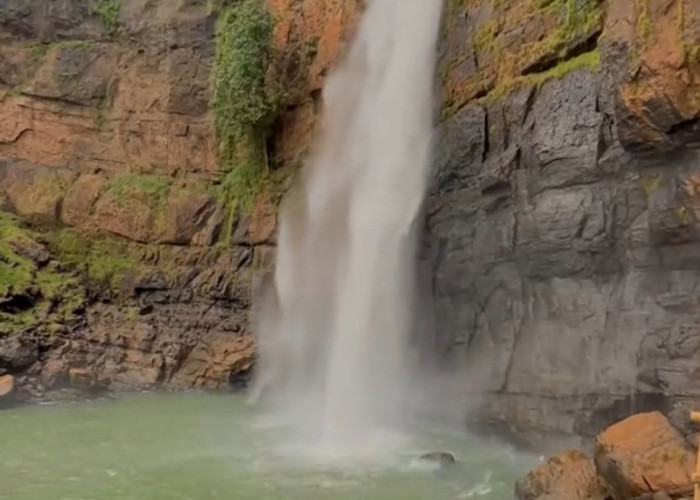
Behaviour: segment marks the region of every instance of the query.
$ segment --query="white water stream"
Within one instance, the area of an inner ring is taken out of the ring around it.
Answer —
[[[387,447],[385,430],[401,421],[402,399],[407,396],[408,344],[413,286],[414,224],[423,200],[428,167],[436,44],[442,4],[441,0],[370,0],[346,60],[328,80],[323,98],[325,107],[320,140],[299,184],[288,196],[282,209],[274,295],[262,310],[259,328],[261,356],[255,392],[273,402],[276,410],[292,419],[327,452],[357,454]]]

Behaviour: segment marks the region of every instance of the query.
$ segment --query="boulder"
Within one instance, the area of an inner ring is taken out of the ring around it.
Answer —
[[[14,399],[15,387],[15,381],[13,375],[5,375],[0,377],[0,407],[7,406],[13,403]]]
[[[38,349],[35,343],[16,336],[0,339],[0,369],[4,369],[10,372],[20,372],[32,365],[37,360],[38,354]]]
[[[604,478],[612,495],[615,500],[624,500],[637,497],[647,493],[664,491],[676,493],[692,490],[692,476],[695,464],[694,454],[680,434],[660,412],[653,412],[634,415],[608,428],[597,437],[595,448],[595,462],[600,475]]]
[[[550,459],[516,482],[515,495],[518,500],[604,500],[609,497],[604,484],[597,474],[594,461],[588,455],[576,450],[570,450]]]

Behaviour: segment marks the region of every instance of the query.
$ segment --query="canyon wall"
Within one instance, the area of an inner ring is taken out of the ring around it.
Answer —
[[[348,33],[356,10],[340,1],[271,1],[266,4],[276,19],[269,75],[287,91],[267,143],[270,169],[250,208],[220,195],[227,172],[218,160],[212,105],[211,77],[216,51],[217,17],[231,3],[183,0],[63,0],[48,2],[9,0],[0,4],[0,201],[0,372],[16,376],[19,399],[39,399],[54,389],[74,392],[154,388],[219,388],[245,384],[256,355],[250,315],[252,299],[272,267],[278,202],[308,145],[318,109],[323,79]]]
[[[538,435],[591,436],[612,422],[634,411],[653,408],[669,413],[678,425],[688,425],[688,409],[700,393],[700,280],[699,208],[700,150],[700,0],[529,1],[448,1],[442,54],[442,118],[436,141],[434,183],[428,200],[424,260],[431,273],[435,310],[435,346],[450,362],[468,369],[472,420],[506,428],[521,437],[536,439]]]
[[[684,425],[688,406],[700,393],[698,374],[700,243],[700,0],[447,0],[440,52],[439,113],[421,259],[433,329],[421,340],[437,352],[442,365],[469,369],[464,391],[472,409],[469,420],[508,429],[527,439],[541,435],[590,436],[631,411],[659,408]],[[217,2],[190,0],[61,0],[50,2],[7,0],[0,5],[0,234],[0,336],[0,370],[17,376],[22,397],[42,397],[49,389],[220,388],[245,382],[255,358],[250,305],[272,268],[279,201],[308,148],[319,110],[324,79],[350,35],[363,2],[336,0],[266,0],[275,18],[274,56],[267,76],[287,91],[267,142],[270,165],[264,188],[247,211],[216,194],[227,172],[219,165],[211,102],[211,75],[216,49]],[[117,4],[118,11],[97,8]]]

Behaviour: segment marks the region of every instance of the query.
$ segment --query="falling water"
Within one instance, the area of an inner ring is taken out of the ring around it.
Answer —
[[[274,293],[263,309],[259,324],[261,359],[255,391],[272,401],[285,415],[292,416],[327,448],[349,454],[367,450],[379,430],[396,423],[401,413],[401,398],[406,395],[407,359],[414,252],[414,225],[424,194],[429,152],[435,48],[442,2],[438,0],[370,0],[358,33],[343,64],[326,82],[321,139],[300,183],[288,195],[282,209]]]

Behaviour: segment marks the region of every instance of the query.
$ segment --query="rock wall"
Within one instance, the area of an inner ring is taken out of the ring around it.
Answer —
[[[256,199],[251,213],[231,209],[215,192],[224,173],[217,163],[217,145],[210,104],[210,74],[214,60],[217,2],[185,0],[64,0],[49,2],[9,0],[0,4],[0,179],[0,265],[0,341],[0,374],[14,374],[19,399],[43,398],[52,390],[75,392],[153,388],[220,388],[245,382],[255,359],[255,342],[251,332],[250,309],[254,296],[273,265],[277,202],[308,145],[317,114],[323,78],[339,53],[357,10],[356,2],[273,0],[266,2],[276,19],[273,61],[269,73],[289,91],[268,143],[273,183]]]
[[[440,56],[440,117],[435,146],[434,177],[427,203],[422,257],[434,306],[431,342],[443,363],[468,368],[472,420],[509,428],[522,436],[593,436],[606,425],[634,411],[660,409],[683,425],[687,407],[698,394],[698,317],[700,179],[700,0],[447,0]],[[246,380],[255,352],[249,316],[252,298],[273,264],[277,204],[290,176],[305,154],[316,122],[324,78],[350,35],[364,2],[336,0],[266,0],[275,17],[275,57],[269,73],[289,92],[267,145],[281,189],[262,193],[250,214],[227,215],[227,207],[211,191],[221,179],[210,107],[210,72],[214,53],[216,14],[204,0],[121,0],[117,21],[96,11],[93,0],[7,0],[0,5],[0,206],[22,219],[0,218],[0,256],[17,280],[14,289],[0,287],[0,371],[16,375],[21,397],[40,397],[52,388],[104,389],[222,387]]]
[[[688,408],[700,392],[700,323],[698,315],[700,267],[698,192],[700,152],[700,0],[529,1],[454,0],[448,3],[442,52],[443,114],[436,141],[435,176],[427,207],[424,261],[431,268],[435,315],[435,344],[446,360],[469,369],[473,420],[506,428],[533,441],[540,435],[593,436],[608,424],[635,411],[657,408],[671,415],[677,425],[688,425]]]

